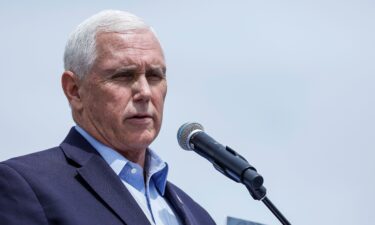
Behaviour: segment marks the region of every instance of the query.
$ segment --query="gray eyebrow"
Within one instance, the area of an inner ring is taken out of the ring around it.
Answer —
[[[139,70],[137,65],[126,65],[128,66],[124,66],[114,69],[108,69],[103,72],[107,73],[105,74],[112,75],[124,72],[131,72]],[[147,67],[146,70],[147,71],[154,70],[161,71],[163,75],[166,75],[166,67],[163,65],[159,65],[153,64],[155,65],[149,65],[148,69]]]
[[[161,70],[164,75],[166,74],[166,67],[165,66],[155,65],[150,65],[150,68],[156,70],[154,69],[159,70]]]
[[[130,66],[125,66],[115,69],[110,69],[106,71],[109,74],[115,74],[123,72],[133,71],[137,70],[137,66],[135,65],[128,65]]]

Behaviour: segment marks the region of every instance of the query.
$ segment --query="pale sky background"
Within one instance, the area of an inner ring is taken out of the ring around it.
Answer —
[[[242,154],[263,175],[269,198],[293,224],[310,225],[354,225],[375,225],[375,21],[375,2],[370,0],[328,0],[196,1],[124,1],[115,0],[97,1],[68,0],[60,1],[7,1],[1,0],[0,7],[0,102],[0,138],[1,142],[0,161],[55,146],[61,142],[73,124],[68,105],[60,86],[60,76],[63,71],[62,54],[68,34],[84,19],[103,9],[127,10],[143,18],[155,28],[164,48],[167,60],[169,87],[162,130],[158,138],[151,146],[170,164],[170,180],[181,187],[209,211],[219,225],[224,225],[226,216],[238,217],[272,225],[280,224],[262,202],[254,201],[245,188],[221,175],[204,159],[194,153],[181,150],[176,141],[176,131],[186,121],[197,121],[205,127],[208,134]]]

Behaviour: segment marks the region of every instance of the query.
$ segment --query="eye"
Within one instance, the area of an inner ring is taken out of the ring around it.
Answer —
[[[131,71],[122,71],[113,75],[111,78],[114,80],[121,81],[132,81],[134,79],[135,75],[135,71],[129,70]]]
[[[159,81],[165,79],[165,73],[161,70],[157,69],[154,69],[150,70],[146,72],[146,76],[148,81],[155,81],[153,82]]]

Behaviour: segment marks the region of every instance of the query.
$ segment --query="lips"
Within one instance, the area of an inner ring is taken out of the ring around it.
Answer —
[[[135,114],[128,117],[129,118],[131,119],[132,118],[140,118],[138,119],[147,118],[152,118],[152,115],[148,114]]]
[[[153,117],[149,114],[135,114],[133,115],[128,117],[127,120],[128,122],[133,123],[138,125],[147,124],[151,122],[152,122]]]

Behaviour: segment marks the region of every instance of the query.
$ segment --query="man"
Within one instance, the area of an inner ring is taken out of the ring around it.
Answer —
[[[158,134],[161,127],[164,101],[167,92],[166,67],[162,49],[152,29],[136,16],[122,11],[105,11],[91,17],[78,26],[69,38],[64,54],[65,71],[62,75],[62,87],[71,107],[73,119],[76,123],[60,146],[47,150],[5,161],[0,164],[0,225],[39,225],[48,224],[71,225],[109,225],[126,224],[130,225],[171,224],[211,225],[215,223],[206,211],[181,190],[166,180],[168,169],[167,165],[148,147]]]

